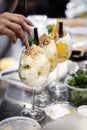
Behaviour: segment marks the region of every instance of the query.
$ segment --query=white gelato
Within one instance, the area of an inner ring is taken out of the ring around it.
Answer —
[[[44,84],[46,81],[48,77],[50,70],[50,65],[48,60],[44,52],[39,46],[33,45],[31,45],[33,46],[29,48],[31,48],[30,53],[28,56],[25,51],[23,52],[21,57],[20,62],[19,73],[20,77],[24,83],[30,86],[37,87],[38,87]]]
[[[55,41],[51,38],[45,34],[43,34],[40,38],[40,46],[42,47],[46,54],[50,62],[50,67],[51,65],[50,71],[53,71],[55,68],[57,64],[57,51]]]
[[[58,41],[63,41],[61,42],[67,44],[65,45],[70,45],[71,47],[71,41],[69,33],[66,33],[63,37],[58,39]]]

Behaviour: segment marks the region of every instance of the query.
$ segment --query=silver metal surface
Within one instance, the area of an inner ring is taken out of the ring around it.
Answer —
[[[47,95],[44,91],[44,94],[37,95],[35,99],[35,105],[39,107],[44,108],[50,105],[54,104],[54,98],[53,100],[52,95],[48,94]]]
[[[44,118],[45,120],[46,115],[44,111],[40,109],[36,108],[32,109],[24,109],[21,113],[22,117],[23,116],[29,117],[39,122],[41,122]]]

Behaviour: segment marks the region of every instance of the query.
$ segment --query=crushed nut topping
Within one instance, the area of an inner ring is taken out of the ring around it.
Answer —
[[[49,41],[52,40],[52,38],[51,37],[46,35],[47,34],[43,34],[39,39],[39,44],[42,48],[43,45],[47,45],[51,42]]]
[[[33,45],[32,46],[28,48],[25,52],[25,54],[28,56],[29,55],[33,58],[37,56],[35,55],[39,55],[37,54],[42,53],[43,55],[43,51],[42,50],[39,46]]]

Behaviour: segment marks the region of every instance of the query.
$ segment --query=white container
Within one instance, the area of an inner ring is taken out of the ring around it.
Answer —
[[[69,77],[65,79],[65,82],[67,89],[68,101],[75,106],[86,105],[87,105],[87,88],[77,88],[73,86],[68,85],[67,81],[69,81],[67,80],[72,78],[70,77]]]
[[[23,117],[19,116],[21,117],[11,117],[4,120],[0,122],[0,130],[40,130],[40,125],[34,120],[30,118]]]
[[[78,114],[83,118],[87,118],[87,105],[83,105],[77,108],[77,110]]]
[[[49,123],[45,126],[44,127],[42,130],[87,130],[87,118],[81,118],[78,113],[79,112],[75,112],[75,113],[69,115],[59,119],[50,123]]]

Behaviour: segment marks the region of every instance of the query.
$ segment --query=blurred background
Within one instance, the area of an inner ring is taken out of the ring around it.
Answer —
[[[15,12],[20,13],[26,15],[26,16],[30,14],[30,15],[35,14],[45,14],[49,17],[65,17],[65,13],[64,13],[66,6],[66,5],[69,0],[19,0],[18,3],[17,7],[15,11]]]
[[[0,13],[7,11],[12,12],[14,12],[25,15],[25,16],[37,14],[45,14],[49,17],[53,18],[62,17],[70,17],[68,18],[77,17],[87,17],[87,0],[0,0]]]
[[[13,12],[14,10],[14,12],[22,14],[26,16],[28,15],[37,14],[45,14],[49,17],[64,17],[65,15],[64,10],[65,12],[66,4],[67,4],[69,0],[0,0],[0,5],[1,9],[0,7],[0,12],[9,11]]]
[[[0,0],[0,13],[7,12],[5,11],[10,12],[21,14],[27,17],[27,16],[36,15],[47,15],[48,18],[71,18],[69,19],[73,18],[82,17],[87,17],[87,0]],[[4,57],[4,55],[5,57],[7,53],[9,57],[8,51],[9,49],[12,45],[11,46],[11,41],[9,37],[5,36],[0,36],[0,40],[2,44],[3,42],[3,47],[1,43],[0,45],[0,58]]]

